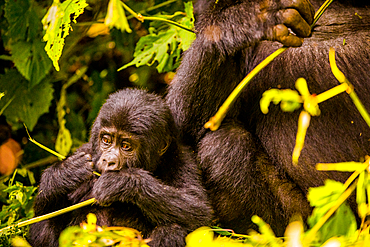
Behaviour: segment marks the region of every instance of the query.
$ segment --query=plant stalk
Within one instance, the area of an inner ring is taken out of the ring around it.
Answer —
[[[348,86],[349,90],[347,90],[348,93],[354,103],[356,107],[367,124],[370,128],[370,116],[363,104],[362,104],[354,90],[352,85],[345,76],[339,69],[336,64],[335,57],[335,52],[334,48],[330,48],[329,53],[329,58],[330,66],[334,75],[339,82]]]
[[[239,84],[229,96],[223,104],[219,109],[217,113],[203,126],[206,128],[208,128],[214,131],[218,129],[226,115],[229,109],[235,101],[238,96],[239,96],[241,92],[255,75],[257,74],[274,59],[290,47],[283,47],[280,48],[270,55],[263,61],[252,70]],[[318,20],[331,3],[334,0],[327,0],[316,13],[314,19],[312,26],[311,24],[311,30]]]
[[[97,199],[93,198],[80,203],[79,203],[63,209],[47,214],[41,216],[35,217],[31,219],[24,221],[21,222],[14,225],[13,225],[0,229],[0,234],[1,234],[10,229],[16,227],[21,227],[36,223],[41,221],[55,217],[60,215],[77,209],[82,207],[90,205],[96,202],[96,200]]]
[[[126,11],[127,11],[134,17],[140,21],[143,22],[146,20],[155,21],[160,21],[165,22],[169,24],[173,25],[188,31],[194,33],[194,30],[187,28],[189,27],[184,26],[179,23],[173,21],[158,17],[147,17],[137,13],[134,11],[132,9],[122,2],[121,3],[122,5]]]

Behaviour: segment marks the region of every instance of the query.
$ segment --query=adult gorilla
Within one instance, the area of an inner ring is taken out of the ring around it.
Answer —
[[[292,156],[297,130],[298,111],[292,114],[284,113],[277,106],[271,107],[267,116],[260,113],[259,104],[263,92],[273,87],[293,89],[295,81],[300,77],[306,78],[311,93],[320,93],[339,84],[332,74],[328,60],[329,46],[336,49],[338,66],[353,84],[362,102],[370,109],[370,4],[366,1],[335,0],[310,33],[314,10],[319,8],[324,1],[318,0],[273,0],[243,1],[218,0],[198,5],[204,8],[198,16],[196,27],[198,37],[184,55],[182,63],[170,88],[167,98],[183,139],[189,144],[196,148],[203,172],[204,183],[212,201],[213,206],[222,226],[240,232],[245,232],[253,226],[249,218],[256,213],[269,223],[278,234],[282,234],[292,215],[301,214],[305,219],[312,211],[305,197],[309,187],[322,185],[327,178],[343,181],[347,178],[347,174],[331,172],[319,172],[314,168],[317,162],[331,162],[358,161],[369,153],[370,130],[357,111],[348,95],[342,94],[320,105],[321,115],[312,119],[298,166],[292,166]],[[202,127],[214,114],[243,77],[265,58],[280,47],[281,43],[288,46],[299,46],[289,49],[272,62],[252,80],[227,115],[219,130],[212,132]]]
[[[91,212],[97,215],[97,224],[101,226],[122,226],[134,228],[140,231],[145,238],[150,238],[148,245],[169,247],[178,246],[185,246],[185,236],[198,227],[209,224],[211,217],[211,210],[207,203],[205,192],[202,187],[196,164],[191,152],[179,144],[176,129],[170,112],[163,100],[159,97],[140,90],[127,89],[113,93],[102,107],[91,131],[90,142],[82,146],[76,153],[64,160],[46,169],[42,175],[39,192],[35,202],[35,215],[42,215],[77,203],[93,197],[97,200],[96,204],[32,225],[30,229],[30,241],[33,246],[58,246],[58,237],[63,229],[71,225],[77,225],[86,220],[86,215]],[[93,174],[93,170],[101,173],[100,178]]]

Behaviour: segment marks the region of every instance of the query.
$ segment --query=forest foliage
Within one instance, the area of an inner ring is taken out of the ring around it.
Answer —
[[[37,192],[36,186],[40,171],[55,160],[49,153],[30,142],[25,125],[33,139],[65,156],[86,141],[90,127],[107,95],[117,89],[129,86],[146,88],[150,91],[162,92],[180,62],[182,52],[187,49],[195,38],[192,2],[152,0],[145,1],[95,0],[44,0],[0,0],[0,32],[1,36],[0,58],[0,116],[5,117],[0,124],[11,126],[13,138],[22,144],[22,157],[17,171],[11,176],[2,176],[0,185],[2,210],[0,214],[0,228],[6,227],[33,217],[32,203]],[[369,160],[351,164],[352,180],[345,184],[328,180],[324,187],[312,188],[308,198],[314,209],[306,230],[302,221],[295,221],[287,228],[285,238],[277,238],[266,223],[256,215],[253,219],[260,230],[247,235],[240,235],[227,230],[206,227],[196,230],[187,237],[187,246],[365,246],[370,243],[369,226],[365,219],[369,213],[370,181],[368,172]],[[94,216],[90,215],[85,224],[67,229],[60,240],[67,246],[75,246],[93,243],[97,246],[122,246],[128,242],[142,247],[147,243],[136,230],[121,228],[103,228],[96,226]],[[12,241],[15,246],[28,246],[25,241],[14,236],[26,237],[27,227],[13,227],[0,233],[0,241],[3,246],[10,246]],[[358,229],[354,214],[344,202],[355,189],[357,193],[358,210],[363,221]],[[268,104],[279,95],[279,91],[273,91]],[[338,171],[341,165],[333,165]]]

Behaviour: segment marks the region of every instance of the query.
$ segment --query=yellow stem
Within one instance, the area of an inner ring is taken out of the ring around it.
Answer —
[[[229,96],[223,104],[219,109],[217,113],[203,126],[206,128],[208,128],[213,131],[217,130],[221,124],[227,113],[229,109],[244,88],[255,75],[257,74],[267,65],[274,59],[289,48],[287,47],[280,48],[269,56],[252,70],[239,84]],[[312,28],[333,0],[327,0],[315,14],[315,19],[311,27]]]
[[[178,27],[190,32],[195,33],[194,30],[188,28],[174,21],[165,19],[164,18],[156,17],[147,17],[143,16],[141,17],[145,20],[154,21],[158,21],[167,22],[165,23],[171,24]]]
[[[334,0],[326,0],[316,12],[314,16],[314,20],[311,26],[311,30],[312,29],[318,20],[329,6],[333,1]]]
[[[353,172],[359,169],[355,168],[358,167],[362,170],[363,164],[364,163],[356,162],[351,161],[353,162],[349,162],[331,163],[320,163],[316,164],[316,169],[320,171],[334,171],[349,172]]]
[[[60,159],[62,160],[66,158],[66,157],[56,152],[41,144],[32,138],[31,137],[28,131],[28,129],[24,123],[24,126],[25,128],[30,141],[38,146],[43,149],[56,156]]]
[[[318,103],[320,103],[329,99],[341,93],[346,91],[348,89],[348,85],[344,83],[343,83],[320,94],[316,96],[317,102]]]
[[[13,225],[0,229],[0,234],[14,227],[21,227],[36,223],[41,221],[55,217],[60,215],[74,210],[82,207],[90,205],[96,202],[96,200],[97,199],[93,198],[80,203],[79,203],[63,209],[47,214],[41,216],[35,217],[31,219]]]
[[[122,2],[121,3],[126,11],[127,11],[134,17],[140,21],[143,22],[146,20],[153,21],[160,21],[168,23],[172,25],[174,25],[178,27],[188,31],[194,33],[194,30],[192,30],[176,22],[162,18],[158,17],[146,17],[139,14],[132,10],[132,9]]]
[[[356,107],[367,124],[370,128],[370,116],[363,104],[362,104],[354,90],[352,85],[345,76],[339,69],[337,66],[335,58],[335,52],[334,48],[330,48],[329,53],[329,60],[332,71],[332,72],[337,79],[340,83],[347,84],[348,89],[347,91],[349,94]]]
[[[254,68],[239,84],[228,97],[221,107],[219,109],[217,113],[206,123],[204,127],[207,128],[211,129],[213,131],[217,130],[220,125],[222,121],[225,117],[228,110],[234,102],[241,92],[254,76],[257,74],[274,59],[286,50],[289,47],[282,47],[270,55],[263,61]]]
[[[13,100],[14,100],[15,96],[14,94],[13,97],[9,100],[8,101],[0,111],[0,115],[2,115],[5,110],[10,104]]]

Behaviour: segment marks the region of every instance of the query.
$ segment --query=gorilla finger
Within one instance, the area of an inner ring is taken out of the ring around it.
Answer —
[[[75,154],[70,157],[74,157],[75,160],[79,160],[79,162],[90,162],[92,161],[92,157],[91,154],[83,152],[76,152]]]
[[[80,151],[75,152],[72,156],[69,157],[76,157],[74,158],[79,159],[85,156],[86,154],[87,153]]]
[[[93,169],[94,168],[94,164],[90,159],[90,161],[86,163],[88,168],[89,168]]]
[[[308,24],[312,24],[314,19],[315,12],[314,8],[310,2],[311,1],[305,0],[281,0],[281,5],[282,3],[283,8],[291,8],[296,9]]]
[[[273,27],[273,40],[278,41],[284,45],[286,46],[293,47],[297,47],[302,45],[303,41],[303,39],[296,36],[290,34],[288,28],[284,25],[280,24]]]
[[[111,206],[113,202],[103,201],[99,201],[97,198],[97,202],[100,206],[104,207],[108,207]]]
[[[291,28],[294,33],[298,36],[303,37],[308,37],[311,33],[311,28],[309,24],[304,20],[297,10],[293,9],[287,9],[279,12],[278,16],[280,19],[281,23],[285,24],[287,27]]]
[[[112,203],[100,203],[99,205],[104,207],[108,207],[112,205]]]
[[[92,158],[91,154],[87,154],[84,156],[86,160],[90,162],[91,160],[92,162]]]

